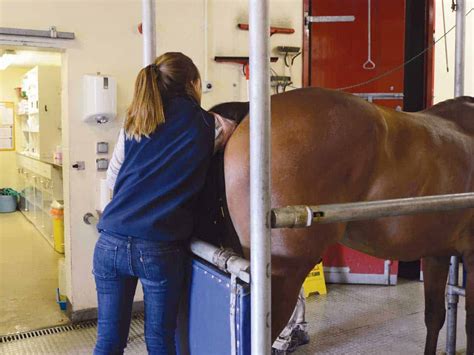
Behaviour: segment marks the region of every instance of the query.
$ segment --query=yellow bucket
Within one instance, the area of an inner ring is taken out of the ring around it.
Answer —
[[[64,212],[63,208],[51,208],[51,212],[53,228],[53,233],[54,249],[58,252],[64,254]]]

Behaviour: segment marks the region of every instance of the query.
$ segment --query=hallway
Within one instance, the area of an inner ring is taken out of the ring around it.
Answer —
[[[67,324],[69,320],[56,303],[55,292],[58,285],[58,278],[57,265],[61,255],[56,252],[30,223],[18,212],[7,214],[0,214],[0,335],[22,332],[62,324]]]

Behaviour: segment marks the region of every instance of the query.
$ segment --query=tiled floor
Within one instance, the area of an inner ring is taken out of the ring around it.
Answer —
[[[60,257],[37,231],[32,224],[27,221],[20,212],[0,214],[0,335],[32,330],[69,322],[67,318],[60,310],[55,300],[55,291],[58,286],[58,278],[57,265]]]
[[[327,296],[311,296],[307,302],[307,318],[311,340],[310,344],[303,346],[293,354],[298,355],[321,354],[422,354],[425,337],[423,318],[423,292],[421,283],[403,281],[397,286],[390,287],[378,286],[357,286],[329,285]],[[0,353],[5,355],[28,354],[91,354],[95,339],[95,326],[90,328],[0,344]],[[146,354],[143,332],[143,318],[139,317],[132,322],[129,341],[126,354]],[[459,306],[457,348],[460,354],[465,347],[464,320],[464,299]],[[444,348],[445,336],[445,329],[442,329],[437,353],[441,354]],[[209,355],[223,355],[221,354],[205,354]]]
[[[301,347],[294,355],[328,354],[423,354],[425,338],[423,283],[416,281],[408,281],[401,279],[397,286],[330,285],[328,294],[324,296],[310,296],[307,301],[307,311],[306,316],[309,324],[310,344]],[[458,309],[457,349],[461,351],[466,345],[466,338],[464,328],[465,319],[464,304],[464,299],[461,297]],[[444,353],[446,330],[443,326],[438,343],[438,354]]]

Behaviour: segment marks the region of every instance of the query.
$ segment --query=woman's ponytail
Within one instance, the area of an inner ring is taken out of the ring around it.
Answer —
[[[142,136],[148,137],[161,125],[165,122],[164,110],[163,105],[164,98],[170,98],[176,96],[187,96],[192,98],[198,103],[200,103],[201,97],[201,83],[199,71],[190,58],[179,52],[167,52],[157,58],[154,63],[144,68],[140,71],[136,80],[133,100],[127,111],[126,119],[124,125],[125,134],[128,139],[134,139],[139,142]]]
[[[155,131],[157,127],[165,122],[162,96],[158,84],[159,71],[154,63],[140,70],[136,80],[135,87],[134,96],[131,104],[127,111],[127,115],[124,125],[124,130],[128,139],[134,139],[139,142],[142,136],[149,137]]]

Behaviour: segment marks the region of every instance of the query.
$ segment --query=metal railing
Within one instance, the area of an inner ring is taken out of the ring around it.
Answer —
[[[291,206],[280,208],[272,209],[271,222],[272,228],[297,228],[308,227],[315,223],[333,223],[372,219],[384,217],[416,214],[459,209],[474,208],[474,193],[463,193],[459,194],[454,194],[397,199],[350,203],[321,205],[319,206]]]

